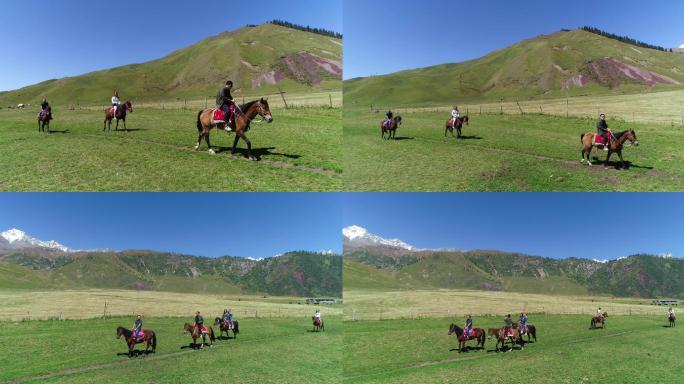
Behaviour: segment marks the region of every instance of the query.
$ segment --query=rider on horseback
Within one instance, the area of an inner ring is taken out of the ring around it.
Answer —
[[[319,309],[318,308],[315,312],[314,317],[317,321],[321,322],[321,314]]]
[[[601,308],[599,307],[597,311],[597,316],[599,319],[603,319],[604,315],[604,314]]]
[[[451,113],[452,117],[452,126],[455,127],[456,125],[457,119],[460,118],[460,112],[457,106],[454,106],[454,107]]]
[[[675,313],[673,307],[670,307],[668,311],[668,319],[674,317],[675,317]]]
[[[137,317],[134,323],[133,330],[133,336],[137,343],[139,341],[142,335],[142,331],[143,321],[141,315],[137,315]]]
[[[117,111],[121,103],[119,96],[118,91],[115,91],[114,95],[111,100],[112,104],[112,106],[114,109],[114,117],[116,118]]]
[[[386,114],[386,119],[384,124],[386,128],[387,127],[388,127],[393,119],[394,118],[394,114],[393,113],[390,108],[390,110],[388,110]]]
[[[225,309],[223,315],[223,319],[224,323],[228,326],[229,330],[233,328],[232,319],[233,318],[232,309]]]
[[[203,324],[204,320],[200,313],[200,311],[197,311],[194,320],[195,326],[198,330],[198,334],[200,334],[201,336],[203,329]]]
[[[226,120],[225,119],[226,125],[225,129],[227,132],[231,132],[231,126],[233,121],[235,108],[235,104],[232,96],[231,91],[233,87],[233,82],[230,80],[228,80],[223,88],[219,90],[216,98],[216,102],[217,108],[225,112]]]
[[[609,135],[613,135],[612,134],[610,130],[606,121],[606,115],[602,113],[600,116],[599,120],[597,123],[597,134],[603,138],[604,142],[604,150],[608,152],[609,142]]]
[[[44,115],[49,114],[49,117],[51,121],[52,119],[51,112],[51,108],[46,98],[44,98],[41,103],[41,110],[40,115],[46,116]]]
[[[519,326],[519,328],[521,335],[527,333],[527,328],[528,318],[526,313],[522,311],[518,320]]]
[[[505,325],[504,326],[504,337],[508,337],[513,327],[513,324],[512,319],[510,314],[508,314],[504,320]]]
[[[469,313],[466,317],[466,319],[463,332],[464,337],[467,338],[470,336],[473,329],[473,323],[472,318],[470,314]]]

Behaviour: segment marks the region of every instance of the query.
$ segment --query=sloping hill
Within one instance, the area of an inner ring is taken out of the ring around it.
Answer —
[[[383,76],[352,79],[344,83],[345,103],[353,106],[384,105],[442,105],[468,101],[483,101],[546,98],[583,95],[594,95],[680,89],[684,88],[684,55],[638,47],[582,30],[574,30],[539,36],[491,53],[479,59],[456,64],[447,64],[395,73]]]
[[[236,83],[236,95],[263,95],[282,89],[289,92],[306,92],[317,89],[341,89],[342,40],[331,37],[267,23],[259,26],[247,27],[231,32],[226,32],[177,51],[161,59],[145,63],[125,66],[57,80],[50,80],[18,90],[0,94],[0,106],[6,106],[27,103],[36,104],[45,96],[54,104],[70,104],[107,103],[115,90],[119,90],[121,97],[126,100],[145,101],[204,98],[213,96],[226,80],[231,79]]]

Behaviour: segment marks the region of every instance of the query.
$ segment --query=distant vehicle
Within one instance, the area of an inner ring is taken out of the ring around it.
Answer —
[[[651,303],[652,305],[667,306],[672,306],[672,305],[676,306],[681,302],[678,300],[665,300],[653,299]]]
[[[337,299],[331,298],[309,298],[306,300],[306,304],[313,305],[318,305],[322,304],[327,305],[332,305],[340,302],[342,301]]]

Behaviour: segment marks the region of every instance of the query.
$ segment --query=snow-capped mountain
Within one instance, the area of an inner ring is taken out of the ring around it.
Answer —
[[[2,242],[5,248],[13,249],[34,248],[40,248],[54,250],[64,252],[76,252],[65,245],[53,240],[45,241],[33,237],[18,229],[14,228],[0,233],[0,242]]]
[[[418,251],[419,249],[398,239],[386,239],[371,233],[366,228],[354,225],[343,229],[343,235],[345,240],[359,246],[365,245],[386,246],[392,248],[402,249],[410,251]]]

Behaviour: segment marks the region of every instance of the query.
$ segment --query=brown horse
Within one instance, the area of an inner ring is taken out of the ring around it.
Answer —
[[[461,117],[447,120],[446,124],[445,133],[445,137],[447,137],[447,133],[450,132],[454,138],[454,128],[457,134],[456,138],[461,138],[462,134],[462,128],[464,124],[469,125],[469,116],[463,116]]]
[[[313,332],[325,331],[325,329],[324,322],[322,318],[317,318],[314,316],[312,316],[313,328]]]
[[[635,131],[632,129],[628,129],[630,130],[619,132],[615,134],[610,133],[612,139],[608,148],[608,154],[604,164],[605,168],[608,166],[610,158],[613,153],[617,153],[620,159],[620,164],[618,168],[624,168],[624,160],[622,156],[622,150],[626,141],[630,141],[635,146],[639,145]],[[593,165],[590,159],[591,153],[594,147],[599,147],[599,145],[595,144],[595,137],[598,135],[591,133],[581,135],[581,143],[583,144],[581,164],[586,162],[589,166]]]
[[[52,116],[51,107],[48,107],[47,110],[39,112],[38,117],[37,115],[39,132],[45,132],[50,133],[50,121],[52,120]]]
[[[396,132],[398,128],[402,123],[402,117],[398,115],[389,120],[383,120],[381,123],[381,136],[383,140],[385,133],[389,133],[388,136],[388,140],[396,137]]]
[[[528,324],[527,326],[527,330],[520,335],[523,336],[528,335],[528,340],[526,341],[530,342],[532,337],[536,343],[537,339],[536,332],[536,328],[533,324]],[[519,323],[517,323],[513,325],[514,329],[518,329],[519,327]]]
[[[116,108],[116,113],[113,106],[105,110],[105,118],[104,122],[103,131],[107,130],[111,130],[111,126],[112,120],[116,120],[115,130],[118,131],[119,120],[123,121],[124,126],[124,130],[127,131],[126,122],[126,116],[128,112],[133,113],[133,109],[131,101],[127,101]]]
[[[458,351],[463,353],[467,341],[476,340],[476,348],[485,349],[485,343],[486,339],[484,330],[480,328],[473,328],[473,336],[464,336],[464,330],[457,325],[452,323],[449,328],[449,335],[455,334],[459,345]]]
[[[676,325],[676,317],[674,313],[668,316],[668,320],[669,320],[670,327],[675,327]]]
[[[225,331],[226,337],[230,338],[229,331],[232,331],[234,335],[233,338],[236,339],[239,332],[239,326],[238,321],[232,319],[232,326],[230,325],[220,317],[216,317],[214,323],[217,326],[219,326],[220,332],[219,337],[220,339]]]
[[[206,343],[206,337],[208,333],[210,341],[209,346],[212,346],[216,338],[212,327],[207,327],[207,332],[202,332],[193,325],[188,323],[184,323],[184,334],[190,334],[193,340],[191,347],[197,346],[196,340],[201,337],[203,341],[199,346],[200,349],[203,348]]]
[[[231,155],[235,156],[236,149],[239,139],[243,139],[248,146],[247,158],[254,161],[259,160],[251,154],[251,141],[247,138],[246,133],[250,128],[251,123],[257,115],[261,116],[267,123],[273,123],[273,118],[267,100],[263,98],[262,99],[250,102],[238,108],[236,103],[235,114],[233,121],[232,131],[236,134],[232,148]],[[215,154],[215,151],[211,148],[209,137],[212,128],[222,129],[226,129],[226,123],[222,121],[213,121],[213,116],[215,109],[207,109],[199,112],[197,120],[197,128],[199,132],[198,141],[194,149],[198,151],[203,137],[206,141],[210,154]]]
[[[595,329],[600,323],[602,329],[605,329],[606,323],[606,319],[608,316],[607,312],[604,312],[602,316],[596,316],[592,317],[591,324],[591,329]]]
[[[501,349],[503,349],[507,341],[511,341],[511,351],[517,343],[521,346],[521,350],[524,349],[524,340],[517,329],[513,328],[513,336],[505,335],[505,326],[498,329],[494,328],[488,328],[488,337],[492,338],[493,336],[497,341],[495,349],[498,353],[499,349],[499,344],[501,344]]]
[[[157,341],[155,331],[142,329],[142,336],[138,341],[134,336],[132,331],[121,326],[117,328],[117,339],[123,337],[128,346],[129,352],[128,351],[129,356],[133,356],[134,352],[134,348],[136,344],[146,343],[146,348],[144,353],[148,353],[150,346],[152,349],[152,353],[156,352]]]

